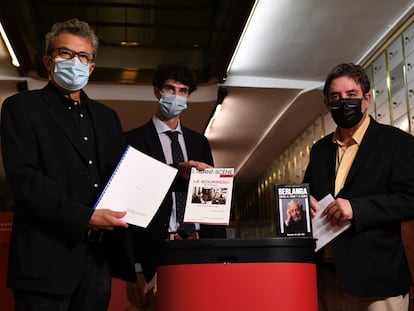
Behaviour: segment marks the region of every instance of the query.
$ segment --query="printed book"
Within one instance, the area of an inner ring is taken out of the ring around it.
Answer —
[[[295,184],[291,185],[283,184],[274,185],[275,190],[278,231],[280,236],[291,237],[312,237],[312,231],[309,194],[309,184]]]

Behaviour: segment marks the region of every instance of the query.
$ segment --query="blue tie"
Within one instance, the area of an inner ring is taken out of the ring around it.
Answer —
[[[176,219],[178,226],[177,232],[181,234],[183,238],[189,235],[195,231],[195,227],[194,224],[187,224],[183,223],[184,214],[186,202],[186,192],[175,192],[176,206]],[[167,131],[165,135],[168,135],[171,140],[171,146],[173,162],[175,165],[179,162],[184,162],[184,158],[182,150],[178,140],[179,131]]]

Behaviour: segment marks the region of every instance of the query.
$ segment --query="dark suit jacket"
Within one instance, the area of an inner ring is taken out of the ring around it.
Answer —
[[[151,278],[155,271],[159,256],[159,242],[166,240],[168,237],[168,228],[172,204],[169,193],[164,200],[154,218],[145,231],[137,229],[134,234],[137,247],[136,261],[143,263],[144,272],[147,278]],[[144,125],[125,133],[126,138],[128,143],[135,148],[148,155],[165,163],[166,162],[158,134],[152,120],[151,120]],[[214,166],[210,146],[206,137],[186,127],[182,127],[183,135],[186,146],[188,159],[204,162]],[[216,226],[200,225],[200,238],[225,238],[225,228],[222,226]],[[187,192],[188,188],[188,182],[181,177],[177,176],[170,190],[180,192]]]
[[[13,226],[11,235],[8,277],[8,285],[13,288],[33,290],[61,294],[66,294],[72,291],[82,276],[85,264],[86,244],[81,241],[87,230],[94,202],[112,171],[126,145],[118,118],[115,112],[100,103],[88,99],[82,91],[82,102],[86,101],[95,136],[99,172],[102,178],[101,188],[95,189],[88,178],[88,159],[84,154],[78,132],[68,116],[68,108],[62,104],[61,96],[50,82],[44,89],[20,93],[6,99],[2,106],[1,127],[1,140],[4,165],[9,184],[15,201]],[[108,255],[115,254],[115,265],[122,262],[122,266],[115,267],[114,276],[131,279],[135,277],[134,268],[119,237],[126,233],[121,230],[107,233],[103,243],[108,247]]]
[[[349,294],[360,296],[393,296],[408,292],[411,281],[402,243],[400,225],[401,221],[410,219],[414,217],[414,137],[394,127],[380,124],[372,119],[370,123],[348,175],[342,190],[338,193],[337,197],[350,200],[353,210],[353,219],[351,229],[343,233],[333,242],[334,256],[338,273],[345,289]],[[318,201],[329,193],[334,193],[336,146],[332,141],[333,133],[318,141],[311,150],[310,161],[305,174],[304,181],[310,183],[310,192]]]

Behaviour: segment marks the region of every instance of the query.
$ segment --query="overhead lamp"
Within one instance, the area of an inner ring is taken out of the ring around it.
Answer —
[[[120,44],[121,46],[125,46],[129,47],[134,46],[138,46],[139,44],[139,42],[133,41],[121,41]]]
[[[120,45],[126,47],[138,46],[139,44],[139,42],[135,41],[129,41],[128,38],[128,9],[129,8],[125,7],[124,12],[124,38],[125,40],[120,42]]]
[[[12,64],[16,67],[20,67],[20,64],[9,41],[7,36],[1,23],[0,24],[0,33],[4,43],[5,44],[11,58],[12,62]]]
[[[256,10],[256,8],[260,0],[255,0],[255,2],[252,8],[241,35],[239,41],[237,45],[230,61],[227,68],[227,74],[230,71],[235,61],[235,59],[238,55],[238,53],[243,42],[245,38],[246,34],[248,28],[251,23],[251,21]]]
[[[216,107],[212,117],[211,117],[207,126],[205,130],[204,135],[205,137],[209,137],[208,136],[210,132],[215,119],[216,119],[218,115],[221,110],[222,106],[222,104],[217,104]]]
[[[214,112],[211,118],[210,119],[208,124],[205,130],[204,135],[207,138],[211,130],[213,124],[215,120],[220,112],[222,108],[222,104],[224,99],[228,94],[228,91],[226,87],[220,86],[218,89],[217,99],[216,103],[216,107]]]

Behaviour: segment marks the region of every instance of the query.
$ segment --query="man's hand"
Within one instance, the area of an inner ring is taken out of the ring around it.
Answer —
[[[286,212],[286,216],[285,223],[287,227],[290,223],[290,221],[293,215],[291,214],[294,213],[293,208],[294,210],[294,206],[290,205],[288,205]]]
[[[202,171],[208,168],[212,168],[213,167],[207,164],[207,163],[191,160],[184,162],[179,162],[178,165],[178,169],[181,176],[183,178],[187,180],[189,180],[191,171],[192,166],[193,167],[200,171]]]
[[[137,280],[135,283],[129,282],[127,282],[126,290],[127,296],[128,301],[133,305],[136,307],[141,310],[145,310],[147,306],[146,295],[148,291],[148,289],[146,281],[144,276],[142,272],[136,272]]]
[[[112,230],[116,227],[120,227],[127,228],[128,224],[120,219],[126,215],[126,211],[120,212],[114,211],[107,209],[98,209],[93,212],[92,216],[89,221],[89,226],[92,228],[103,229],[108,230]]]
[[[333,201],[329,203],[325,210],[323,211],[322,216],[325,216],[327,221],[331,223],[332,227],[333,226],[339,225],[342,221],[346,220],[350,220],[353,219],[353,211],[350,203],[349,200],[344,199],[340,198],[338,198]]]
[[[313,217],[315,216],[318,209],[318,201],[312,196],[310,196],[310,200],[311,212],[311,216]]]

